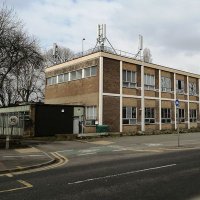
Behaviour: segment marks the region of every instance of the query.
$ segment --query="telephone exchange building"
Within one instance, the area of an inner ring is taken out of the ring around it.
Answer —
[[[46,68],[46,86],[45,103],[50,104],[67,104],[85,106],[84,116],[80,119],[85,121],[84,132],[95,132],[96,128],[95,124],[104,125],[108,125],[111,132],[132,132],[150,130],[177,129],[177,118],[180,122],[180,128],[188,129],[198,127],[200,123],[199,115],[200,111],[200,75],[182,71],[154,64],[148,63],[125,56],[100,50],[98,50],[92,53],[78,57],[63,63]],[[179,109],[176,108],[175,103],[176,98],[180,101]]]

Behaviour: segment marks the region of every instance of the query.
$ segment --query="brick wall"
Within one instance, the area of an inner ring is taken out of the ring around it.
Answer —
[[[119,97],[105,96],[103,98],[103,124],[108,125],[109,125],[110,131],[116,132],[114,131],[119,131],[120,127],[120,99]]]

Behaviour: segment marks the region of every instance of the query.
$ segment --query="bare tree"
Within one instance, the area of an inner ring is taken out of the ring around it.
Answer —
[[[152,57],[150,49],[146,48],[143,50],[143,58],[144,62],[151,63],[152,61]]]
[[[13,98],[11,97],[12,85],[19,85],[18,81],[22,79],[22,76],[26,74],[22,72],[22,68],[27,70],[30,66],[29,72],[34,74],[37,68],[42,64],[43,58],[39,50],[38,44],[34,38],[29,36],[24,32],[22,23],[17,17],[13,9],[8,9],[4,3],[0,9],[0,70],[0,101],[1,105],[7,105],[12,102],[10,100]],[[29,88],[28,94],[26,94],[26,98],[22,97],[22,91],[18,92],[19,87],[17,87],[17,91],[20,96],[22,100],[30,100],[30,93],[36,91],[35,84],[34,90]],[[36,67],[35,71],[32,70]]]

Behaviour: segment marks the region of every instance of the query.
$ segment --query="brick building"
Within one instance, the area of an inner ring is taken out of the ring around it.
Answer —
[[[105,49],[101,50],[98,49],[94,52],[88,53],[63,63],[46,68],[46,90],[45,103],[52,104],[69,104],[85,106],[85,132],[95,132],[95,123],[100,125],[104,124],[109,125],[111,131],[129,132],[136,131],[154,130],[173,129],[177,129],[177,118],[179,118],[180,124],[180,128],[189,128],[200,126],[200,75],[195,74],[174,69],[154,64],[142,62],[141,60],[137,60],[126,55],[111,53]],[[175,102],[177,98],[180,103],[179,109],[176,109]]]

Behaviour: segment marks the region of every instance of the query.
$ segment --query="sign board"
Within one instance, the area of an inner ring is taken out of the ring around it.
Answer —
[[[10,116],[12,117],[9,117],[8,122],[10,126],[16,126],[17,125],[19,121],[18,117],[14,116]]]
[[[175,102],[176,107],[179,107],[180,105],[180,103],[178,99],[176,99]]]

